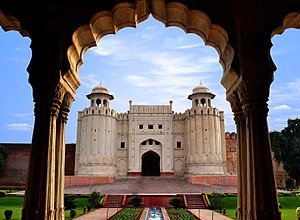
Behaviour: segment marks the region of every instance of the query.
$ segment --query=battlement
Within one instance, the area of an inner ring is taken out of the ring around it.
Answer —
[[[112,109],[105,107],[88,107],[90,108],[86,108],[82,111],[78,113],[80,114],[81,112],[81,117],[88,115],[105,115],[113,117],[117,117],[117,112],[113,109]]]
[[[131,105],[130,108],[130,112],[128,113],[135,114],[168,114],[172,113],[172,109],[170,105]]]
[[[128,120],[128,113],[117,113],[117,120],[121,120],[120,121],[124,120]]]
[[[222,118],[220,119],[224,119],[224,113],[223,111],[219,111],[217,108],[199,107],[192,107],[191,109],[187,109],[184,113],[174,113],[173,115],[173,119],[175,120],[177,120],[186,119],[184,118],[192,116],[197,115],[212,115],[217,116]]]
[[[229,133],[231,132],[225,132],[225,139],[234,139],[232,140],[237,139],[237,134],[234,132]]]
[[[186,116],[182,113],[177,113],[177,112],[173,114],[173,119],[176,120],[183,120],[185,117]]]

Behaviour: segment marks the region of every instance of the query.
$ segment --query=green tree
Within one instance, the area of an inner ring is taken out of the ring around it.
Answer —
[[[100,206],[100,202],[103,196],[103,194],[102,196],[99,192],[98,193],[95,189],[90,195],[87,202],[88,203],[87,205],[88,207],[91,206],[91,208],[99,208]]]
[[[0,173],[4,168],[5,164],[5,160],[7,156],[6,152],[4,151],[4,147],[0,145]]]
[[[274,156],[276,160],[280,163],[283,162],[283,161],[285,157],[285,151],[287,148],[287,139],[281,134],[282,133],[277,131],[273,131],[271,132],[270,133],[270,139],[272,144],[271,145],[273,153],[274,151]]]
[[[276,160],[283,163],[284,169],[288,172],[289,176],[298,181],[300,180],[300,119],[296,118],[297,119],[288,119],[288,125],[280,132],[270,132],[270,138],[273,152],[274,150]]]
[[[71,210],[76,208],[77,206],[77,204],[76,204],[74,196],[65,195],[64,198],[64,204],[65,210]]]

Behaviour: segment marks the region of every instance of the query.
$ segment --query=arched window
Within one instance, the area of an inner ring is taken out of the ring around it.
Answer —
[[[91,99],[91,107],[94,107],[94,99]]]
[[[97,107],[99,107],[101,104],[101,99],[97,99],[96,102]]]
[[[206,101],[203,97],[201,100],[201,105],[204,106],[206,105]]]
[[[106,99],[104,99],[103,102],[103,106],[106,107],[107,107],[107,103],[108,103]]]
[[[195,99],[195,106],[199,106],[199,100],[197,99]]]

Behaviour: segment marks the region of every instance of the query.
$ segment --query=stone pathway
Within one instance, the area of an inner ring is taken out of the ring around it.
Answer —
[[[190,209],[188,210],[192,212],[192,213],[198,217],[200,217],[201,220],[232,220],[232,219],[226,216],[214,211],[207,209],[200,209],[200,212],[199,209]]]
[[[77,218],[75,219],[78,220],[105,220],[112,216],[113,215],[117,212],[117,208],[102,208],[95,210]]]
[[[114,208],[101,208],[89,213],[79,217],[75,219],[78,220],[104,220],[108,219],[107,216],[110,217],[116,213],[118,209]],[[194,215],[198,216],[202,220],[232,220],[232,219],[219,213],[206,209],[196,209],[189,209]],[[170,220],[165,209],[166,208],[162,208],[162,211],[164,215],[164,219],[166,220]],[[141,216],[140,220],[144,220],[146,215],[147,209],[148,208],[145,208]]]

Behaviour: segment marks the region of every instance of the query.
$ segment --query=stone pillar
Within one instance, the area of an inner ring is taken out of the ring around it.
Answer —
[[[236,124],[237,136],[237,168],[238,186],[237,190],[238,194],[237,215],[237,219],[247,219],[246,216],[246,212],[245,208],[247,207],[247,171],[247,162],[246,145],[247,147],[246,138],[246,125],[244,116],[242,108],[241,108],[239,99],[237,94],[233,93],[228,99],[230,102],[232,110],[234,114],[234,119]]]
[[[55,215],[55,219],[64,219],[64,185],[65,157],[65,135],[66,125],[68,118],[68,114],[70,110],[71,104],[73,100],[73,97],[68,93],[67,92],[64,96],[63,100],[58,119],[57,120],[56,127],[57,125],[56,134],[56,162],[55,166],[56,172],[55,170],[56,175],[55,182],[55,211],[56,209]]]
[[[32,57],[29,65],[27,69],[29,73],[29,81],[33,89],[33,97],[35,104],[34,113],[35,111],[35,119],[30,156],[25,194],[25,199],[22,214],[22,220],[51,220],[64,219],[63,207],[64,181],[64,169],[65,129],[66,117],[71,101],[75,98],[76,90],[80,84],[77,72],[71,70],[66,58],[67,52],[63,50],[63,46],[62,41],[47,33],[48,28],[44,26],[44,29],[32,39],[31,45],[32,51]],[[68,95],[73,99],[67,99]]]
[[[56,124],[63,96],[63,87],[58,83],[53,89],[51,87],[44,92],[35,97],[35,121],[32,142],[26,189],[25,194],[25,198],[22,219],[30,219],[34,220],[47,219],[55,219],[55,192],[56,178],[55,174],[56,170],[56,141],[57,129]]]
[[[252,102],[244,103],[242,107],[244,114],[246,131],[244,135],[246,138],[246,159],[247,163],[246,166],[247,170],[246,174],[247,184],[247,196],[246,219],[280,219],[280,214],[278,208],[277,196],[272,163],[271,150],[269,139],[267,120],[267,114],[268,110],[266,101],[261,100],[257,100]]]

